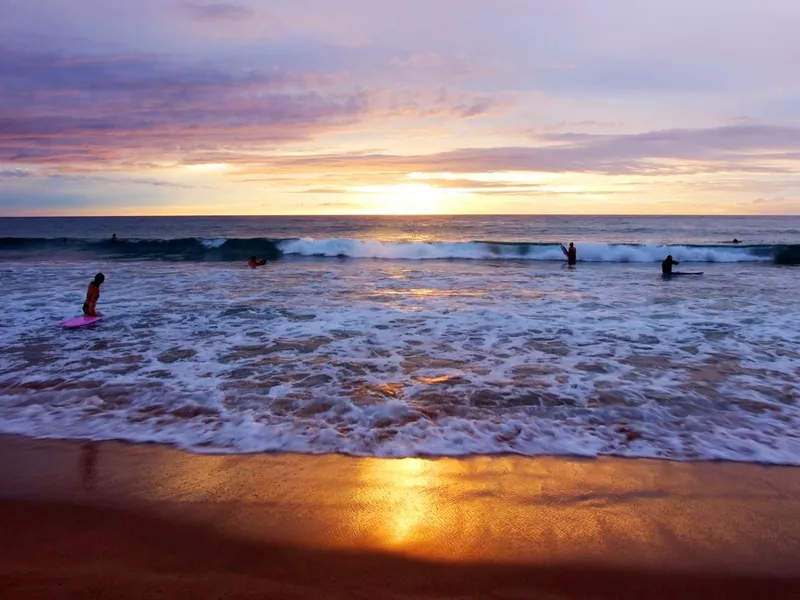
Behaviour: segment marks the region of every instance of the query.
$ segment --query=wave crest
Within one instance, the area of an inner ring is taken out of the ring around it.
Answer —
[[[401,260],[506,260],[561,261],[565,259],[559,245],[546,243],[477,241],[465,242],[390,242],[341,238],[322,239],[216,238],[131,239],[116,242],[65,238],[0,238],[0,257],[22,259],[28,257],[43,258],[73,257],[77,254],[90,254],[108,259],[242,261],[253,255],[270,260],[290,256]],[[578,243],[578,261],[583,262],[632,263],[649,263],[661,261],[669,253],[678,261],[731,263],[736,262],[776,262],[780,264],[800,264],[800,245],[683,245]]]

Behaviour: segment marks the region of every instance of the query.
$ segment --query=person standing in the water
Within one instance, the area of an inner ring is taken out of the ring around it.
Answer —
[[[567,261],[568,265],[574,266],[577,262],[577,250],[573,242],[570,242],[567,252]]]
[[[86,316],[95,317],[101,316],[96,309],[96,305],[99,299],[101,285],[104,281],[104,273],[97,273],[93,281],[89,283],[85,301],[83,305],[83,312]]]
[[[662,275],[672,275],[672,269],[673,265],[681,264],[677,261],[673,260],[672,255],[668,255],[664,261],[662,261]]]

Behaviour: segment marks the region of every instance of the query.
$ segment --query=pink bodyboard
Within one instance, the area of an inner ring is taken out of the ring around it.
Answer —
[[[74,328],[86,326],[100,321],[102,317],[98,317],[82,316],[60,323],[59,326],[63,328]]]

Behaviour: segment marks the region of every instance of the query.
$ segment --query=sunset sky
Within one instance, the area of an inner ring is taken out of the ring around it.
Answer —
[[[4,0],[0,14],[0,215],[215,214],[402,214],[433,213],[800,214],[800,2],[793,0],[256,0],[227,3],[161,0]]]

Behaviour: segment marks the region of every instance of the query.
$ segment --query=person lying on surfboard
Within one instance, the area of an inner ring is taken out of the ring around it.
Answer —
[[[104,281],[104,273],[97,273],[93,281],[89,283],[86,296],[86,299],[83,305],[83,312],[86,316],[99,317],[100,315],[96,310],[96,306],[100,293],[100,286]]]
[[[255,256],[251,256],[248,262],[248,266],[252,268],[256,268],[258,266],[262,266],[266,264],[266,259],[259,259]]]
[[[662,263],[662,275],[672,275],[672,266],[680,264],[678,261],[674,261],[672,255],[668,255]]]

